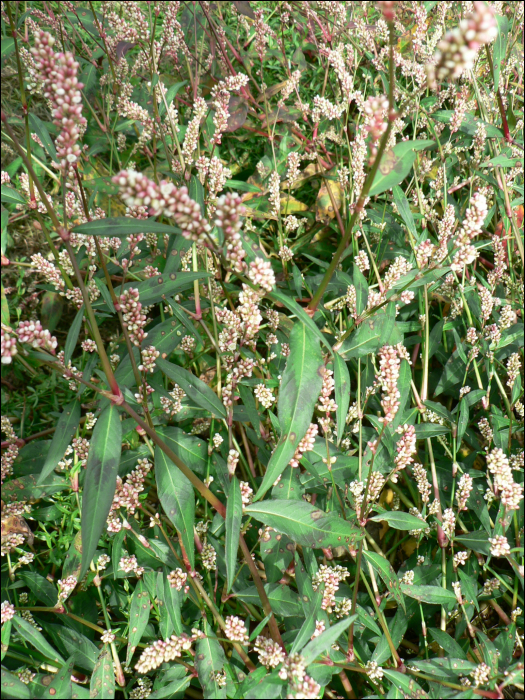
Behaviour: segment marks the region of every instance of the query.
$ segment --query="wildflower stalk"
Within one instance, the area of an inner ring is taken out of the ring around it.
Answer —
[[[389,59],[390,71],[389,117],[387,127],[381,139],[374,162],[365,180],[360,194],[341,241],[324,276],[320,283],[314,296],[308,306],[311,316],[315,313],[330,281],[336,269],[342,255],[347,246],[352,234],[354,226],[363,208],[365,200],[372,185],[387,144],[393,125],[393,95],[395,75],[393,61],[394,37],[394,24],[389,21],[389,45],[390,55]]]
[[[97,346],[101,362],[109,384],[113,397],[118,398],[122,396],[115,378],[111,365],[107,356],[90,300],[72,247],[68,239],[68,233],[60,223],[55,211],[48,199],[43,187],[35,173],[30,160],[21,148],[15,135],[8,122],[6,114],[2,110],[1,119],[15,147],[23,161],[29,173],[33,178],[35,185],[46,208],[50,218],[57,232],[61,237],[68,252],[83,299],[90,323],[92,333]]]

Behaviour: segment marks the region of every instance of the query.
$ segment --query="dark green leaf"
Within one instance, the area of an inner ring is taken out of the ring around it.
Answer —
[[[298,595],[288,586],[272,583],[264,586],[266,592],[272,609],[275,614],[285,617],[291,617],[303,615],[303,608]],[[236,594],[236,597],[245,602],[261,608],[261,603],[259,594],[255,586],[251,586]]]
[[[58,598],[58,593],[56,587],[48,580],[36,572],[22,570],[17,573],[17,577],[22,580],[36,597],[48,607],[53,607],[56,605]]]
[[[476,531],[465,535],[456,537],[455,540],[469,549],[486,556],[490,555],[490,545],[486,531]]]
[[[310,424],[315,406],[322,386],[322,374],[323,360],[317,334],[313,334],[308,326],[301,323],[295,323],[290,336],[290,353],[282,378],[278,402],[278,412],[281,431],[281,437],[277,446],[268,463],[263,481],[255,497],[257,501],[263,496],[284,470],[292,458],[300,441],[305,435]]]
[[[313,320],[299,304],[292,298],[277,290],[274,290],[271,294],[267,295],[270,299],[281,303],[287,308],[306,326],[307,326],[312,336],[315,335],[323,343],[330,353],[332,352],[331,346],[325,337],[321,332]]]
[[[503,132],[498,128],[489,123],[479,119],[468,112],[464,117],[461,125],[459,129],[462,133],[466,133],[472,136],[474,135],[480,122],[484,124],[487,135],[490,138],[503,136]],[[438,110],[432,114],[432,118],[442,123],[448,124],[454,114],[454,110]]]
[[[417,439],[423,439],[430,438],[446,434],[450,432],[450,427],[432,423],[422,423],[415,426]]]
[[[117,237],[124,238],[132,234],[147,233],[174,234],[180,234],[180,228],[160,223],[151,218],[147,219],[138,219],[130,217],[114,217],[110,218],[98,219],[92,221],[76,225],[71,230],[75,232],[90,235],[108,237]]]
[[[423,520],[411,514],[400,511],[391,511],[389,512],[384,512],[376,515],[370,518],[371,521],[386,521],[392,528],[402,530],[409,530],[424,529],[428,527],[428,524]]]
[[[464,399],[462,399],[460,405],[460,411],[457,429],[457,444],[460,445],[463,437],[467,429],[470,415],[468,402]]]
[[[182,81],[170,86],[167,91],[165,95],[165,101],[168,107],[173,101],[179,90],[187,84],[187,81]],[[159,116],[163,116],[166,110],[164,100],[162,100],[158,106],[158,110]],[[166,118],[166,124],[169,124],[169,119]]]
[[[507,45],[507,37],[509,29],[509,22],[506,16],[496,15],[496,19],[498,26],[498,33],[494,43],[493,54],[494,78],[494,90],[497,91],[499,87],[501,69],[504,65]]]
[[[47,481],[49,476],[57,466],[60,461],[64,458],[65,452],[80,423],[81,411],[80,401],[76,400],[66,405],[58,421],[51,445],[37,483],[40,485]]]
[[[75,317],[68,332],[64,349],[64,365],[67,366],[72,356],[77,343],[84,315],[84,305],[81,306]]]
[[[115,490],[122,445],[121,436],[122,432],[120,418],[117,408],[113,405],[109,405],[100,415],[94,428],[90,446],[84,482],[82,505],[82,519],[81,523],[82,539],[82,563],[80,578],[84,575],[89,566],[97,547],[100,536],[105,529],[107,517],[109,513]]]
[[[196,280],[210,277],[210,273],[202,271],[200,272],[172,272],[167,275],[160,275],[152,277],[138,284],[131,285],[138,290],[140,301],[144,306],[149,306],[160,301],[164,301],[182,287],[192,285],[190,284]]]
[[[402,188],[397,185],[393,189],[394,202],[395,202],[397,209],[405,224],[412,235],[415,242],[418,242],[418,233],[415,224],[414,218],[407,198]]]
[[[326,513],[303,501],[287,500],[279,500],[277,501],[264,501],[247,507],[245,512],[259,521],[286,535],[302,547],[325,548],[331,546],[354,546],[356,541],[360,540],[363,536],[361,530],[345,520],[332,513]]]
[[[436,658],[429,660],[424,660],[416,659],[411,662],[421,673],[439,678],[447,678],[451,680],[451,677],[466,676],[468,677],[476,667],[477,663],[460,658]]]
[[[1,184],[1,201],[10,204],[27,204],[26,198],[22,196],[19,192],[11,187]]]
[[[466,660],[466,655],[461,646],[455,641],[453,637],[440,629],[436,628],[431,628],[428,630],[434,639],[447,653],[448,657],[458,658]]]
[[[226,661],[224,652],[210,626],[205,621],[204,628],[205,638],[197,640],[196,645],[195,667],[204,693],[204,698],[226,698],[226,687],[220,687],[215,676],[216,672],[223,672],[224,666]]]
[[[391,302],[387,307],[378,311],[370,318],[364,320],[352,334],[343,343],[339,351],[342,356],[346,359],[362,357],[376,351],[383,345],[387,344],[395,325],[395,305]]]
[[[62,668],[54,675],[53,679],[48,688],[48,696],[55,698],[65,699],[69,700],[72,695],[72,685],[71,676],[74,665],[74,657],[70,657]]]
[[[193,486],[187,478],[157,446],[155,452],[155,472],[158,495],[160,501],[166,514],[175,527],[180,533],[189,560],[193,569],[195,564],[194,555],[194,532],[195,500]]]
[[[401,692],[403,698],[408,698],[411,700],[426,700],[430,697],[413,678],[406,674],[386,668],[383,668],[383,675],[392,682],[394,687]]]
[[[63,657],[50,645],[41,632],[36,629],[31,623],[17,615],[15,615],[12,619],[13,626],[21,637],[27,641],[32,646],[36,649],[48,659],[52,661],[56,661],[61,664],[65,664]]]
[[[363,274],[357,265],[353,265],[353,282],[356,292],[356,308],[357,314],[361,314],[366,308],[368,300],[368,284]]]
[[[421,602],[439,605],[454,605],[458,603],[454,593],[438,586],[428,585],[415,585],[401,584],[401,589],[404,594]]]
[[[227,414],[224,405],[210,387],[197,377],[181,367],[160,358],[155,362],[165,374],[182,388],[188,397],[190,399],[199,406],[203,408],[211,414],[219,418],[226,418]]]
[[[346,363],[338,353],[334,353],[333,359],[334,367],[335,395],[335,401],[337,405],[336,417],[337,419],[337,443],[339,444],[342,438],[344,430],[346,426],[346,421],[350,400],[350,378],[348,368]]]
[[[32,130],[39,138],[47,152],[55,162],[58,162],[55,146],[49,134],[47,127],[33,111],[30,111],[28,116],[29,120],[29,124]]]
[[[305,665],[307,666],[317,659],[320,655],[331,648],[332,644],[334,644],[350,625],[358,616],[356,614],[343,619],[339,622],[334,624],[326,629],[318,636],[309,642],[301,651],[301,656],[303,656]]]
[[[365,558],[379,574],[390,592],[398,604],[405,610],[405,601],[400,589],[400,585],[398,577],[388,560],[376,553],[363,550],[363,555]]]
[[[410,172],[416,156],[415,151],[410,149],[402,154],[399,150],[396,152],[397,145],[393,148],[384,154],[375,177],[369,193],[372,196],[380,194],[400,183],[405,179]]]
[[[231,589],[236,571],[237,557],[242,519],[242,497],[239,482],[237,478],[233,476],[230,486],[227,503],[225,524],[226,528],[225,537],[225,553],[227,576],[227,594]]]
[[[28,686],[24,683],[16,676],[10,673],[2,667],[1,672],[1,682],[2,696],[8,698],[31,698],[31,694]]]

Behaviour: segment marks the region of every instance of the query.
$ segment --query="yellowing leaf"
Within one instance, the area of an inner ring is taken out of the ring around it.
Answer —
[[[280,199],[280,211],[283,216],[300,212],[308,210],[308,205],[292,197],[285,196]]]
[[[319,191],[316,203],[316,220],[324,223],[328,223],[334,218],[336,214],[328,189],[329,186],[334,201],[338,210],[341,208],[342,200],[342,190],[339,183],[335,181],[328,181],[323,183]]]

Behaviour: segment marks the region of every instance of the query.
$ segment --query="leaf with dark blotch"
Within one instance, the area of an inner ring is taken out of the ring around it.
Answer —
[[[272,489],[271,495],[272,499],[297,500],[301,500],[304,493],[304,488],[300,481],[298,470],[288,465],[285,469],[279,481]]]
[[[337,421],[337,444],[341,441],[346,424],[346,419],[350,401],[350,378],[347,365],[343,358],[338,353],[334,353],[333,363],[334,361],[335,401],[337,405],[336,415]]]
[[[148,327],[148,334],[142,344],[143,349],[151,344],[156,348],[161,355],[169,356],[182,340],[183,334],[181,324],[173,318],[168,318],[150,330]]]
[[[361,529],[355,526],[349,521],[343,519],[332,513],[326,513],[304,501],[286,500],[260,502],[247,507],[246,512],[260,522],[286,535],[302,547],[325,548],[332,546],[348,546],[353,547],[363,536]]]
[[[147,233],[174,234],[181,234],[180,228],[160,223],[153,218],[143,219],[138,219],[130,217],[109,217],[111,218],[98,219],[77,225],[72,228],[72,231],[89,235],[108,237],[117,237],[124,238],[132,234]]]
[[[195,498],[192,484],[158,446],[155,450],[155,472],[158,495],[160,501],[167,516],[181,535],[183,544],[189,561],[193,568],[195,564],[194,553],[194,534]]]
[[[115,697],[115,673],[113,667],[113,662],[111,652],[108,645],[104,644],[99,656],[91,677],[90,684],[90,698],[109,698],[111,699]]]
[[[233,0],[233,4],[239,13],[252,19],[255,19],[255,15],[253,10],[248,0]]]
[[[265,567],[266,578],[268,583],[275,583],[281,579],[285,571],[292,561],[296,547],[294,543],[285,535],[271,529],[264,532],[260,539],[260,555]]]
[[[48,291],[44,295],[42,302],[41,319],[42,326],[52,333],[57,326],[61,318],[65,304],[64,297],[57,293]]]
[[[126,656],[126,664],[129,664],[137,646],[140,641],[148,623],[150,611],[150,597],[143,581],[139,581],[132,596],[129,618],[129,625],[128,644]]]
[[[225,525],[226,529],[225,534],[225,553],[227,576],[227,594],[231,589],[236,571],[237,556],[242,519],[242,497],[239,482],[237,478],[233,476],[230,486],[227,503]]]
[[[182,388],[190,400],[191,400],[213,415],[219,418],[226,418],[227,414],[224,405],[210,387],[197,377],[181,367],[160,358],[157,358],[156,363],[165,374]]]
[[[54,674],[53,679],[48,687],[47,694],[48,697],[64,699],[68,699],[72,697],[72,684],[71,675],[74,667],[75,657],[71,656],[58,672]]]
[[[80,577],[86,572],[95,553],[100,536],[105,529],[107,517],[109,513],[115,490],[122,445],[122,431],[119,413],[115,405],[109,405],[99,416],[91,439],[83,490],[81,527],[82,535],[82,563]]]
[[[52,473],[48,477],[43,483],[37,485],[37,480],[40,474],[33,474],[14,479],[2,485],[2,492],[4,500],[33,501],[41,498],[46,495],[50,495],[66,489],[70,487],[70,482],[63,477],[65,476]]]
[[[307,326],[301,323],[295,323],[290,336],[290,353],[282,378],[278,402],[278,413],[281,430],[281,437],[277,446],[268,463],[263,481],[256,495],[256,501],[262,497],[282,473],[292,458],[299,443],[305,435],[310,424],[315,406],[322,386],[322,376],[323,360],[318,338]]]
[[[139,299],[143,306],[149,306],[174,295],[177,290],[186,285],[188,286],[196,280],[203,279],[210,277],[210,273],[202,271],[200,272],[172,272],[167,275],[160,275],[152,277],[138,284],[132,284],[139,291]]]
[[[241,96],[232,95],[230,98],[228,108],[229,114],[227,122],[226,132],[234,132],[243,126],[246,121],[248,113],[248,106],[245,100]]]
[[[405,601],[400,589],[400,585],[398,577],[388,560],[376,553],[363,550],[363,555],[365,558],[380,575],[387,588],[398,604],[400,606],[405,610]]]
[[[43,484],[64,457],[66,450],[80,423],[81,411],[80,402],[75,400],[65,406],[63,411],[58,421],[51,445],[37,483],[39,485]]]
[[[117,61],[120,61],[123,56],[131,49],[137,44],[127,41],[119,41],[116,45],[115,52],[116,50]]]

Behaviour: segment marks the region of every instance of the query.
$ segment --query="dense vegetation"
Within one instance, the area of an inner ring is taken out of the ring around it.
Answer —
[[[503,698],[523,691],[523,4],[516,2],[2,2],[2,115],[2,693],[13,698],[337,698]]]

